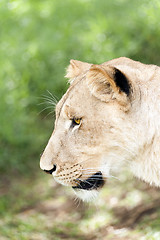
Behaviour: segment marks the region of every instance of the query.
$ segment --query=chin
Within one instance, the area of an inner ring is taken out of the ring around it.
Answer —
[[[89,202],[93,201],[97,198],[99,193],[99,189],[102,188],[105,182],[103,178],[103,176],[101,172],[98,172],[96,173],[87,179],[85,180],[80,180],[79,178],[78,185],[73,187],[72,187],[74,191],[77,196],[78,197],[84,201]]]
[[[97,190],[90,190],[78,189],[74,189],[74,191],[77,197],[86,202],[92,202],[98,197],[99,193],[99,191]]]

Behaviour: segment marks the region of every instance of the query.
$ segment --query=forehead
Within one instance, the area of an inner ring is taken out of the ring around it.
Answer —
[[[65,108],[65,106],[70,106],[70,110],[72,106],[73,107],[80,108],[85,105],[88,105],[88,101],[91,99],[91,95],[88,88],[83,80],[81,80],[76,83],[76,84],[70,86],[66,93],[63,96],[56,106],[56,116],[59,117],[63,107],[64,110]],[[87,103],[86,101],[87,98]]]

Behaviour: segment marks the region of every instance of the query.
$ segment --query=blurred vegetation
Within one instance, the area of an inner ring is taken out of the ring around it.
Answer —
[[[31,169],[38,166],[39,156],[53,128],[53,116],[44,117],[49,113],[49,108],[44,111],[42,110],[48,106],[39,103],[44,103],[42,96],[48,94],[47,89],[59,99],[65,91],[67,87],[66,80],[64,79],[65,69],[71,58],[94,63],[100,63],[121,56],[126,56],[147,63],[160,64],[159,52],[160,50],[160,34],[159,30],[160,26],[160,2],[156,0],[149,1],[145,0],[133,0],[135,1],[121,0],[110,1],[102,0],[58,0],[14,0],[10,1],[6,0],[0,0],[0,7],[0,95],[1,99],[0,104],[0,171],[26,172],[26,169]]]
[[[51,116],[44,118],[50,111],[42,111],[47,105],[39,104],[43,102],[42,96],[48,94],[47,89],[59,98],[65,91],[67,87],[64,77],[65,69],[71,58],[77,59],[88,62],[99,63],[121,56],[126,56],[147,63],[160,64],[159,52],[160,50],[160,34],[159,30],[160,26],[160,2],[157,0],[148,1],[144,0],[135,0],[131,1],[123,0],[108,1],[104,0],[67,0],[63,1],[49,0],[12,0],[14,1],[1,0],[0,3],[0,69],[0,94],[1,98],[0,105],[0,171],[5,171],[11,169],[25,172],[27,167],[31,168],[38,165],[39,155],[45,145],[53,126],[53,120],[49,120]]]
[[[39,157],[48,140],[53,128],[54,120],[54,107],[49,103],[52,93],[58,100],[68,87],[64,77],[66,68],[71,58],[98,64],[113,58],[124,56],[147,63],[160,65],[160,59],[159,55],[160,49],[160,0],[154,0],[107,0],[0,0],[0,172],[1,176],[0,187],[0,213],[2,217],[0,221],[0,239],[4,240],[9,239],[35,240],[56,239],[105,239],[107,233],[107,239],[128,239],[155,240],[160,239],[159,225],[160,211],[154,212],[152,216],[152,224],[147,216],[139,227],[138,232],[126,230],[119,231],[114,229],[110,224],[115,217],[112,211],[113,205],[130,208],[141,202],[149,202],[153,196],[158,196],[157,191],[145,189],[145,184],[139,187],[137,182],[131,184],[126,179],[120,187],[114,180],[108,189],[104,188],[104,194],[97,204],[99,211],[98,218],[94,206],[86,210],[80,204],[80,209],[73,208],[74,202],[70,196],[70,192],[55,184],[53,190],[47,176],[42,175],[33,177],[39,171]]]

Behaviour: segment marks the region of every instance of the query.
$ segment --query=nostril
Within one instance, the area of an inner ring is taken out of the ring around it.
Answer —
[[[44,169],[45,172],[49,174],[52,174],[55,170],[56,172],[56,165],[54,164],[52,169],[50,170],[46,170]]]

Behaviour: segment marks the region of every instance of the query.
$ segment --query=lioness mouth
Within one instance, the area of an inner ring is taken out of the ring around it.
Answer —
[[[77,179],[78,185],[76,186],[74,186],[71,188],[76,189],[91,190],[96,189],[103,186],[104,184],[104,180],[101,172],[98,172],[96,173],[90,177],[88,179],[84,180]]]

